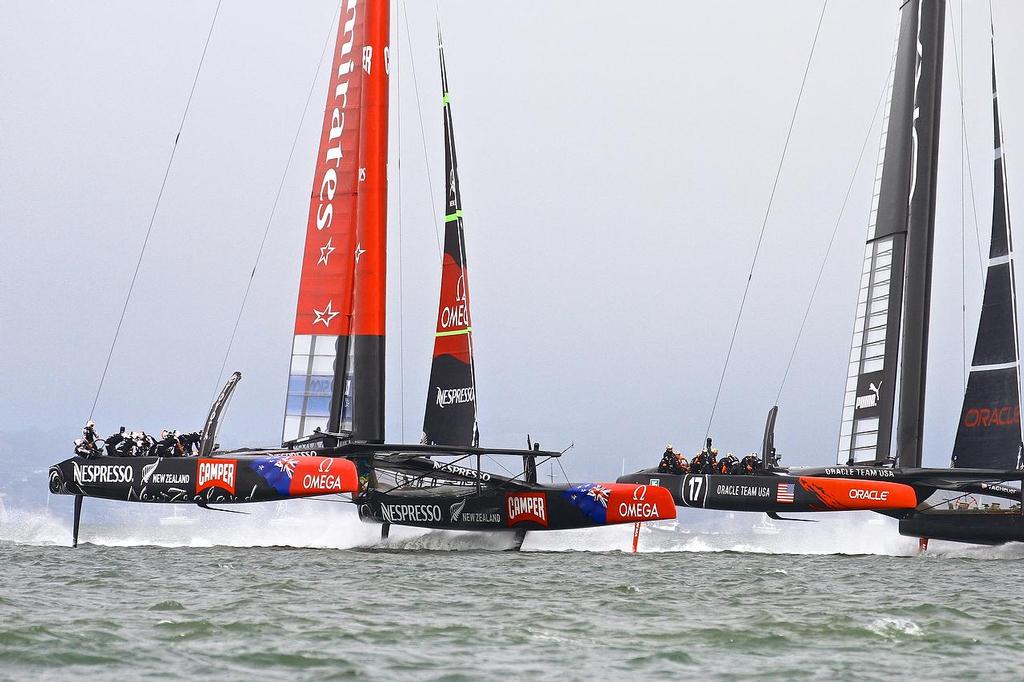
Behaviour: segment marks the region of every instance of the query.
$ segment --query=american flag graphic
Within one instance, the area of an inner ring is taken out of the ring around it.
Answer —
[[[780,483],[778,486],[776,500],[781,503],[794,503],[794,493],[795,485],[791,483]]]

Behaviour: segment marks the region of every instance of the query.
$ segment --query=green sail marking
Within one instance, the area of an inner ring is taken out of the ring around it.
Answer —
[[[444,332],[437,332],[435,336],[438,337],[443,337],[459,335],[467,334],[472,331],[472,327],[467,327],[463,329]]]
[[[463,213],[461,209],[454,211],[454,213],[445,215],[445,222],[451,222],[463,217]]]

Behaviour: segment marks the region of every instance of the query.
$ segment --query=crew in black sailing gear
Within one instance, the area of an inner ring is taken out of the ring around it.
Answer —
[[[159,457],[175,457],[179,455],[178,448],[177,433],[166,429],[161,431],[161,439],[157,441],[153,449],[153,453]]]
[[[132,444],[130,438],[125,435],[125,427],[121,426],[118,433],[110,435],[104,439],[105,448],[107,456],[115,456],[120,457],[131,456]]]
[[[188,457],[194,456],[197,454],[196,450],[202,438],[202,432],[191,432],[193,433],[179,434],[177,437],[177,448],[179,456]]]
[[[155,450],[156,442],[154,438],[142,431],[130,433],[131,445],[131,450],[128,456],[146,456],[155,454]]]
[[[752,474],[763,468],[759,457],[755,453],[751,453],[743,458],[740,462],[738,474]]]
[[[718,473],[727,475],[730,474],[737,473],[738,471],[739,460],[733,455],[730,453],[717,463]]]
[[[658,468],[658,473],[674,473],[673,469],[675,468],[676,454],[671,443],[667,444]]]
[[[719,452],[718,448],[712,448],[709,460],[710,469],[713,471],[717,471],[718,465],[717,459]]]
[[[672,473],[675,474],[680,475],[689,473],[689,464],[686,458],[681,454],[677,453],[673,462],[673,468]]]

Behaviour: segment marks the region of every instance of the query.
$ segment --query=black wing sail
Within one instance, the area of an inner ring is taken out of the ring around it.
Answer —
[[[991,241],[984,295],[975,348],[952,456],[953,467],[1005,469],[1020,468],[1021,434],[1019,386],[1019,351],[1012,244],[997,92],[994,47],[993,43],[992,66],[992,90],[994,133],[994,185]]]
[[[934,190],[937,153],[944,3],[912,0],[902,4],[896,51],[892,68],[879,153],[845,394],[838,452],[839,463],[883,464],[892,460],[894,450],[892,441],[898,381],[903,385],[924,386],[915,366],[924,367],[934,211]],[[911,433],[918,433],[918,419],[904,420],[904,411],[901,407],[901,430],[906,420]],[[912,440],[901,432],[895,448],[903,451],[902,441]],[[899,374],[902,339],[903,373]]]
[[[469,446],[478,444],[477,406],[465,241],[453,127],[443,48],[439,35],[439,49],[442,81],[446,174],[445,231],[440,296],[432,364],[424,421],[422,442],[428,444]]]

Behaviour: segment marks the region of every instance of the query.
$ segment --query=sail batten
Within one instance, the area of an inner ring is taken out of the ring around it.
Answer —
[[[441,284],[433,354],[424,419],[422,442],[428,444],[476,446],[479,440],[475,370],[473,358],[473,330],[470,312],[469,286],[462,204],[451,107],[443,45],[439,35],[439,54],[441,74],[446,170],[446,188],[444,249],[441,272]]]
[[[994,175],[991,238],[982,307],[972,362],[951,459],[953,467],[968,467],[1008,469],[1021,467],[1021,433],[1019,377],[1019,350],[1014,263],[1009,215],[1005,165],[1002,150],[1002,132],[998,105],[994,41],[993,37],[992,55],[993,131],[993,169]]]

